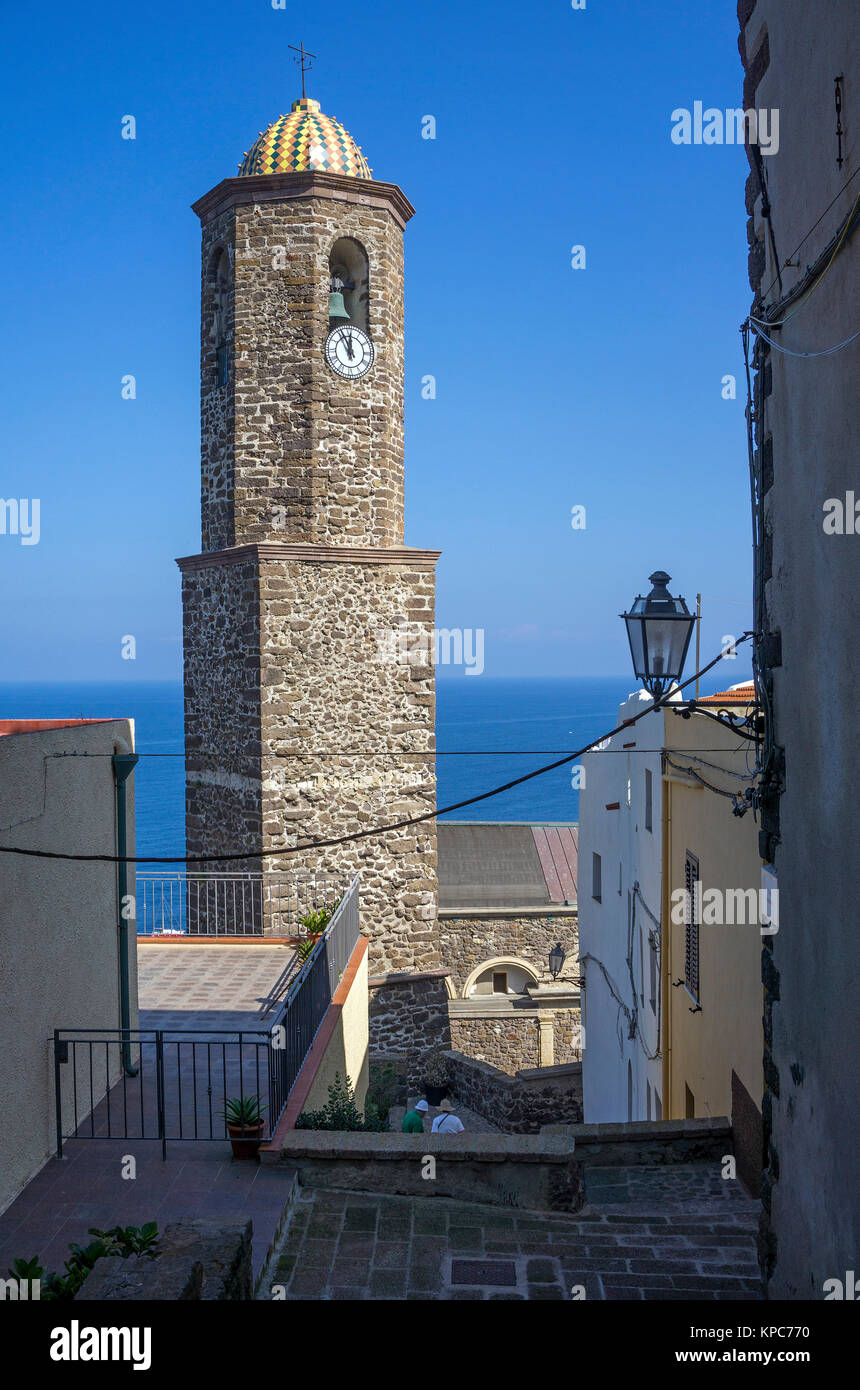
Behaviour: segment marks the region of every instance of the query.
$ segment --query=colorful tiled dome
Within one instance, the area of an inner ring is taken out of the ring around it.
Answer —
[[[341,174],[363,179],[372,179],[372,173],[360,148],[340,123],[322,113],[318,102],[303,97],[294,102],[289,115],[282,116],[262,132],[239,166],[239,176],[275,173],[305,172],[315,170]]]

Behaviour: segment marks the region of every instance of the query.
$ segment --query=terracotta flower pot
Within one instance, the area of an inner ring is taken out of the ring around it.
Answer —
[[[226,1126],[230,1137],[233,1156],[238,1159],[251,1159],[257,1155],[265,1128],[265,1121],[261,1120],[255,1125],[242,1126],[234,1124],[228,1122]]]

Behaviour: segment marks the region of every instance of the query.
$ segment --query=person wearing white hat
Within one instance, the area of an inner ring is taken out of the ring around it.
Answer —
[[[445,1098],[440,1102],[440,1112],[432,1121],[431,1133],[455,1134],[464,1132],[464,1126],[460,1120],[453,1112],[453,1107],[449,1099]]]
[[[402,1133],[424,1133],[424,1115],[430,1110],[426,1100],[422,1099],[417,1102],[414,1108],[405,1114],[402,1124]]]

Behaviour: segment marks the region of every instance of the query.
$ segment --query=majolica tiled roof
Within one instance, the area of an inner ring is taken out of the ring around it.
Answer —
[[[239,166],[239,176],[262,174],[300,172],[315,170],[341,174],[363,179],[372,179],[372,173],[360,148],[341,124],[321,112],[319,102],[303,98],[294,102],[290,114],[282,116],[262,132]]]

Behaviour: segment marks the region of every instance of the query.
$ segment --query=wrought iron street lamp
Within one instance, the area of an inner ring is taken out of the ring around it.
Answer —
[[[670,581],[670,574],[657,570],[650,577],[653,588],[647,597],[637,596],[629,612],[622,614],[626,624],[635,674],[656,701],[662,697],[673,682],[680,681],[696,617],[690,613],[682,597],[673,598],[666,587]]]
[[[556,980],[563,967],[566,956],[565,952],[560,943],[557,943],[555,947],[550,950],[549,955],[549,966],[553,979]]]

